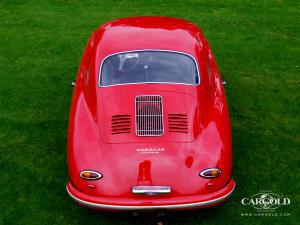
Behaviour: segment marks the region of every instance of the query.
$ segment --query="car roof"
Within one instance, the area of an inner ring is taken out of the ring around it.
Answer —
[[[127,51],[152,49],[159,50],[159,49],[183,52],[191,55],[197,58],[197,50],[202,42],[203,35],[200,29],[190,22],[186,20],[175,18],[156,16],[145,16],[141,17],[134,17],[124,18],[108,22],[103,25],[96,30],[97,54],[101,61],[110,54]]]

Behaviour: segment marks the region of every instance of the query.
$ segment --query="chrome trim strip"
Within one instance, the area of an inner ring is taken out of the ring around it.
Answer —
[[[98,86],[103,88],[108,87],[124,85],[143,84],[177,84],[182,85],[199,86],[201,82],[201,78],[199,70],[199,66],[197,61],[195,57],[187,53],[179,51],[162,49],[140,49],[136,50],[124,51],[113,53],[105,57],[102,61],[99,68],[98,77]],[[101,86],[100,81],[101,72],[104,61],[111,56],[126,53],[139,52],[143,52],[141,51],[151,51],[164,52],[177,53],[189,56],[190,57],[193,59],[196,66],[196,68],[198,76],[198,80],[199,80],[198,84],[194,85],[195,84],[178,83],[164,82],[149,82],[135,83],[131,83],[117,84],[105,86]]]
[[[234,185],[231,191],[225,195],[219,198],[207,201],[192,203],[181,204],[171,205],[144,206],[120,205],[113,205],[94,203],[85,201],[78,198],[71,194],[67,186],[67,191],[70,196],[74,201],[87,207],[90,207],[100,209],[121,210],[136,210],[157,209],[186,209],[196,207],[200,207],[205,206],[224,201],[225,200],[231,195],[235,188],[235,182]]]

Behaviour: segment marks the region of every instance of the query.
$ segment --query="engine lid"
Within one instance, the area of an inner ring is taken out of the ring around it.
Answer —
[[[141,143],[148,142],[159,142],[163,141],[172,142],[191,142],[196,138],[200,131],[200,126],[199,111],[197,101],[195,97],[189,94],[177,92],[163,91],[154,91],[135,92],[137,91],[125,93],[118,93],[107,96],[105,96],[99,107],[98,113],[100,133],[104,141],[108,143],[122,143],[137,142]]]

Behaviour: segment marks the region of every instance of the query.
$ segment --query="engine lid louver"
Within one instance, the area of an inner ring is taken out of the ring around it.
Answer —
[[[170,132],[187,133],[188,133],[187,115],[185,114],[168,114],[168,131]]]
[[[111,118],[111,134],[116,135],[114,134],[119,134],[130,133],[131,131],[131,119],[130,115],[113,115]]]
[[[136,131],[136,135],[139,136],[159,136],[163,135],[164,131],[163,124],[163,110],[162,97],[158,95],[143,95],[139,96],[136,96],[135,101],[135,105]]]

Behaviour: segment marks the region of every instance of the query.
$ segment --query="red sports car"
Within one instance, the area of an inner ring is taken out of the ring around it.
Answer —
[[[214,206],[226,200],[234,190],[235,182],[231,177],[232,159],[231,133],[229,115],[220,75],[210,48],[201,30],[192,23],[182,19],[163,17],[131,17],[108,22],[97,29],[92,35],[85,49],[77,77],[71,107],[68,136],[68,164],[70,181],[67,186],[68,193],[77,203],[83,206],[97,209],[114,211],[123,210],[173,209],[188,209]]]

